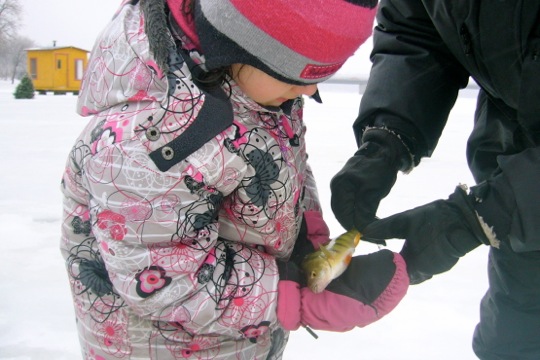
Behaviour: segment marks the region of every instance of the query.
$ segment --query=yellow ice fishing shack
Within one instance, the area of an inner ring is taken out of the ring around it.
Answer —
[[[59,47],[54,46],[47,48],[37,48],[27,49],[27,70],[33,82],[35,90],[42,94],[49,92],[53,92],[56,94],[64,94],[69,91],[77,95],[81,85],[82,77],[87,65],[89,51],[83,49],[71,46]]]

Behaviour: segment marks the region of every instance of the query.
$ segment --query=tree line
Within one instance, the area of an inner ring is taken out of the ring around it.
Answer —
[[[18,31],[22,22],[22,6],[19,0],[0,0],[0,79],[11,80],[12,84],[17,79],[21,79],[26,72],[26,49],[35,46],[34,40],[21,36]]]

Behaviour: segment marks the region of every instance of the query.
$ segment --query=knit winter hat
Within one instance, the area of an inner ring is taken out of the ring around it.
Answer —
[[[371,34],[376,10],[377,0],[195,0],[195,25],[208,70],[228,66],[234,63],[249,64],[284,82],[302,85],[321,82],[331,77]]]

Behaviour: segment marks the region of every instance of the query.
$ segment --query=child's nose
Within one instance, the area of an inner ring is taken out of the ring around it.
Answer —
[[[317,91],[317,84],[311,84],[309,85],[297,86],[297,92],[300,94],[310,96],[314,95]]]

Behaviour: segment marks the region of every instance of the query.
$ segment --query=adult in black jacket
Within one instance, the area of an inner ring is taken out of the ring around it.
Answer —
[[[482,244],[491,246],[488,265],[490,287],[481,303],[481,319],[474,334],[473,349],[480,359],[540,359],[540,25],[540,2],[499,0],[484,1],[426,0],[418,1],[382,0],[379,5],[372,58],[373,65],[354,128],[359,148],[332,181],[332,208],[337,218],[346,229],[355,227],[373,241],[395,238],[406,239],[402,252],[413,284],[419,283],[451,268],[461,256]],[[434,150],[460,89],[465,87],[471,76],[480,86],[474,128],[468,141],[467,160],[477,184],[470,189],[458,186],[448,199],[438,201],[380,220],[375,217],[380,200],[390,192],[399,171],[408,172],[418,165],[422,157],[429,157]]]

